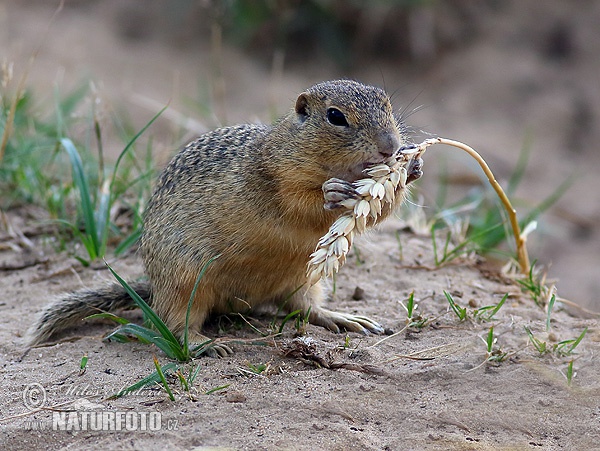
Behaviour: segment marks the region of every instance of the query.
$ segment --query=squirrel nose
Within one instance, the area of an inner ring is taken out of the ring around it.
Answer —
[[[390,132],[382,132],[376,136],[375,140],[377,147],[378,152],[387,157],[391,156],[400,146],[400,140],[397,134]]]

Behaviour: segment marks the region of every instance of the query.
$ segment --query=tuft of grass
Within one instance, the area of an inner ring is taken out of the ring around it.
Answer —
[[[497,339],[494,334],[494,329],[492,325],[484,341],[486,345],[486,362],[495,362],[499,363],[504,361],[507,358],[508,354],[499,348],[495,348],[495,344],[497,343]]]
[[[433,250],[434,262],[436,266],[440,266],[462,256],[481,251],[480,247],[475,242],[473,237],[468,238],[465,236],[466,230],[460,230],[460,234],[453,236],[452,230],[447,230],[442,248],[441,249],[441,257],[438,253],[438,246],[436,236],[436,225],[435,223],[431,225],[431,238]],[[468,225],[468,220],[461,223]],[[460,229],[464,229],[464,227],[460,227]],[[454,238],[458,235],[458,239]],[[455,242],[458,244],[453,244]]]
[[[69,156],[72,168],[74,183],[79,192],[80,202],[80,208],[83,219],[83,232],[79,230],[78,224],[62,220],[60,222],[70,227],[75,234],[81,241],[85,248],[90,259],[94,260],[105,254],[106,248],[107,234],[108,230],[106,226],[109,200],[110,195],[105,184],[100,188],[98,198],[98,208],[94,208],[94,202],[91,196],[90,184],[84,170],[81,158],[75,146],[71,140],[67,138],[63,138],[60,142],[62,147],[65,149]],[[88,265],[90,261],[80,258],[78,258],[83,264]]]
[[[454,300],[451,294],[448,292],[444,290],[444,294],[452,310],[456,315],[460,321],[463,321],[467,319],[467,308],[465,307],[460,307]]]
[[[301,312],[296,316],[295,321],[295,325],[296,333],[294,333],[298,336],[305,335],[306,333],[306,328],[309,323],[309,319],[311,308],[310,306],[309,308],[305,314],[301,314]]]
[[[414,313],[418,306],[415,302],[414,299],[414,289],[410,294],[406,301],[406,307],[402,302],[401,304],[405,309],[407,312],[407,322],[411,322],[414,315]]]
[[[63,251],[74,237],[83,245],[85,256],[76,257],[86,264],[105,255],[108,242],[116,244],[115,252],[118,256],[135,243],[141,234],[142,213],[151,190],[151,183],[154,170],[152,159],[152,139],[148,140],[145,158],[134,157],[132,152],[139,138],[164,110],[164,108],[139,131],[123,130],[124,147],[115,165],[111,169],[105,163],[100,122],[97,115],[94,89],[90,89],[90,84],[83,84],[63,96],[56,88],[52,108],[37,100],[30,91],[23,89],[16,95],[12,95],[4,84],[0,84],[0,132],[3,141],[0,162],[0,208],[6,209],[26,204],[35,204],[46,210],[51,220],[61,225],[58,246]],[[116,225],[110,216],[127,211],[131,218]],[[93,105],[90,114],[84,114],[89,104]],[[86,136],[80,141],[74,137],[82,135],[82,128]],[[121,120],[115,119],[116,127],[122,126]],[[95,140],[97,153],[92,148]]]
[[[538,277],[535,268],[536,261],[534,260],[526,277],[517,279],[517,283],[520,285],[522,290],[529,293],[533,300],[535,304],[541,307],[543,306],[544,299],[543,299],[547,289],[544,284],[544,277]]]
[[[180,383],[183,390],[189,394],[190,399],[194,399],[191,393],[194,382],[196,379],[200,369],[200,365],[195,366],[191,365],[190,366],[187,378],[180,367],[175,373]]]
[[[191,386],[190,384],[181,371],[181,369],[178,369],[175,373],[181,385],[183,390],[186,392],[190,392],[190,388]]]
[[[538,352],[541,355],[543,355],[550,351],[547,346],[547,343],[535,337],[531,331],[527,326],[524,326],[526,332],[528,336],[530,341],[534,347]]]
[[[450,293],[444,290],[444,294],[448,302],[451,309],[460,321],[464,321],[472,316],[472,318],[481,321],[493,321],[495,316],[503,306],[508,296],[507,292],[497,304],[482,307],[475,309],[470,313],[467,307],[463,307],[458,304]]]
[[[277,334],[281,334],[287,322],[292,319],[297,318],[302,315],[302,310],[296,310],[289,313],[283,318],[281,323],[278,329],[277,330]]]
[[[118,392],[110,396],[108,399],[116,399],[129,394],[135,392],[139,391],[148,386],[154,385],[162,380],[157,370],[153,372],[153,373],[139,381],[129,386],[122,389]],[[170,362],[160,367],[161,372],[163,377],[173,371],[178,369],[179,365],[174,362]]]
[[[255,374],[260,374],[266,371],[267,371],[270,366],[269,364],[259,364],[255,365],[249,362],[247,364],[251,372]]]
[[[116,191],[115,182],[119,166],[124,156],[130,151],[137,140],[163,112],[167,108],[164,107],[129,141],[117,159],[110,179],[104,179],[99,185],[96,193],[92,195],[93,188],[85,171],[81,157],[75,145],[71,139],[67,138],[60,139],[60,144],[68,154],[72,170],[74,184],[79,194],[80,203],[79,208],[83,222],[83,231],[79,229],[78,224],[64,220],[60,221],[69,227],[83,244],[89,258],[92,261],[105,256],[110,228],[110,212],[115,200],[124,193]],[[77,258],[86,266],[90,262],[82,258]]]
[[[211,346],[213,340],[202,343],[190,350],[188,339],[189,317],[193,301],[200,282],[209,266],[218,256],[210,259],[202,268],[197,278],[188,302],[185,325],[183,342],[182,344],[161,319],[145,301],[107,264],[108,269],[136,303],[150,323],[156,329],[152,329],[128,322],[122,325],[106,337],[106,340],[114,340],[122,342],[130,341],[126,335],[132,335],[136,337],[144,343],[152,343],[164,352],[169,358],[180,361],[188,361],[193,357],[197,356],[207,351]]]
[[[108,399],[116,399],[129,394],[140,391],[146,387],[153,386],[158,384],[162,386],[171,400],[175,402],[175,398],[167,380],[167,375],[174,373],[182,388],[188,395],[190,399],[195,400],[195,398],[192,394],[192,389],[200,369],[200,365],[193,366],[191,364],[186,378],[179,363],[171,362],[161,366],[158,361],[155,355],[153,361],[156,369],[152,374],[110,396]],[[231,385],[227,384],[206,390],[201,390],[204,394],[208,395],[227,388]]]
[[[418,305],[415,301],[414,296],[414,289],[410,294],[406,300],[406,305],[401,301],[400,303],[407,313],[406,326],[408,328],[412,328],[421,329],[429,323],[429,319],[422,316],[421,314],[417,313]]]
[[[347,333],[344,338],[344,342],[341,348],[345,350],[350,348],[351,344],[351,339],[349,335]]]
[[[531,343],[541,356],[547,353],[551,353],[558,357],[564,357],[572,355],[587,333],[588,328],[586,327],[578,337],[572,339],[564,340],[554,344],[550,348],[546,342],[536,338],[529,328],[525,326],[525,330]]]
[[[503,297],[499,302],[499,303],[495,305],[485,306],[474,310],[473,315],[474,318],[479,320],[486,321],[492,321],[502,306],[503,306],[509,295],[507,292]]]
[[[580,344],[587,332],[588,328],[586,327],[579,336],[573,339],[564,340],[559,342],[553,346],[553,352],[557,355],[562,357],[565,356],[571,356],[579,344]]]

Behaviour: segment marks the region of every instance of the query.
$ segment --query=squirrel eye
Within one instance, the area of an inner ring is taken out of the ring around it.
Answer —
[[[349,125],[344,114],[339,110],[335,108],[329,108],[327,111],[327,119],[329,123],[335,126],[342,126],[347,127]]]

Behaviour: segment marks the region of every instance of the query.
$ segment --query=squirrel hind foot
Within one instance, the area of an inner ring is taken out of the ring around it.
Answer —
[[[384,334],[384,329],[380,324],[375,321],[363,316],[358,316],[350,314],[332,311],[320,307],[310,311],[309,323],[326,328],[334,332],[338,333],[342,330],[361,333],[366,335],[370,333],[377,334]]]
[[[189,347],[194,357],[199,357],[204,355],[213,358],[222,358],[233,354],[235,352],[226,344],[217,342],[204,335],[197,333],[192,333],[188,339],[189,341]]]

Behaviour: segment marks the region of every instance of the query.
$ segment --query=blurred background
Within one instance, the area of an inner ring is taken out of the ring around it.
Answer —
[[[530,237],[530,255],[548,267],[549,278],[558,278],[559,295],[599,311],[600,305],[600,179],[596,171],[600,169],[600,25],[600,2],[593,0],[479,0],[386,0],[361,1],[347,0],[66,0],[63,9],[51,20],[59,2],[48,0],[1,0],[0,5],[0,57],[3,63],[4,84],[15,84],[26,73],[26,84],[39,110],[52,109],[53,99],[83,88],[103,126],[106,152],[114,158],[122,148],[111,129],[116,115],[140,128],[168,102],[170,107],[152,127],[156,164],[161,167],[184,142],[215,126],[246,122],[270,122],[288,110],[298,93],[317,81],[345,77],[386,88],[415,141],[434,135],[459,140],[479,150],[503,185],[514,176],[520,157],[530,156],[512,197],[519,208],[529,212],[537,206],[553,205],[539,216],[538,230]],[[482,182],[477,164],[454,149],[435,148],[428,152],[417,199],[430,212],[449,206]]]

